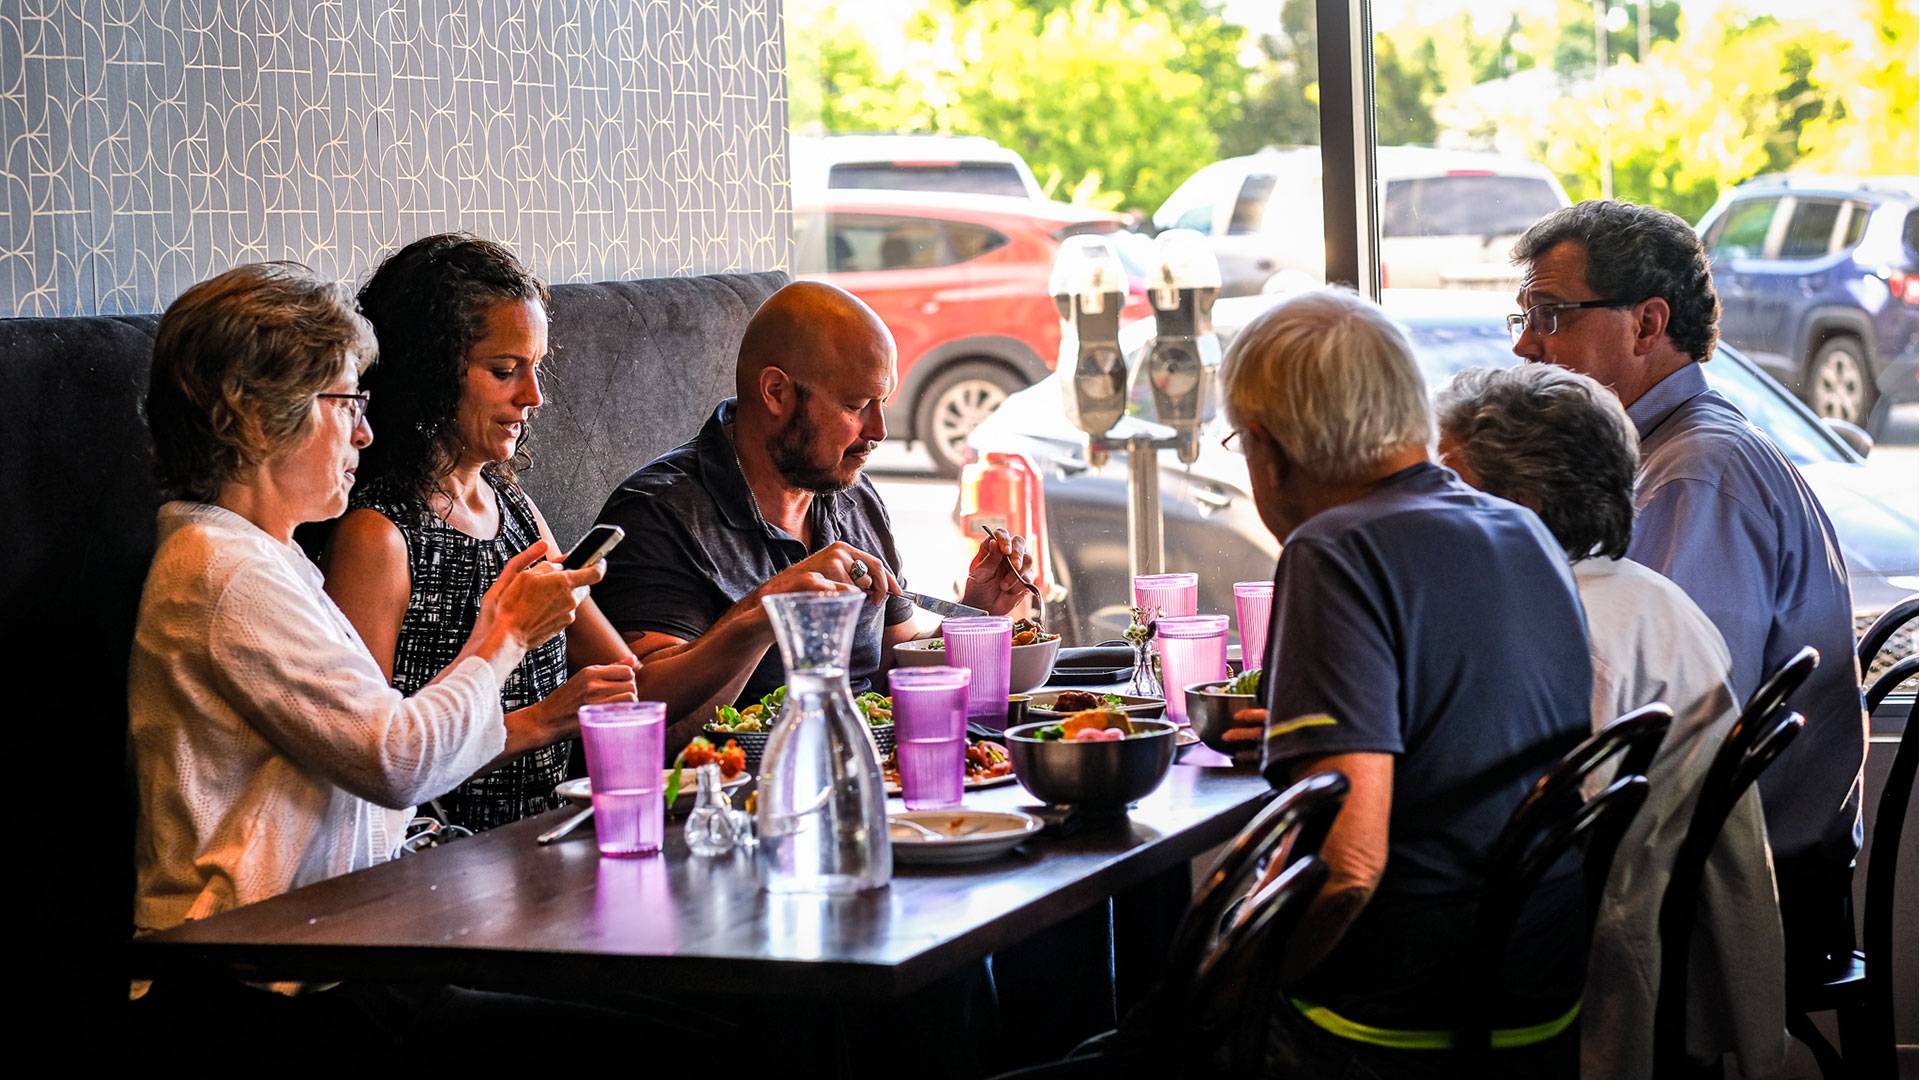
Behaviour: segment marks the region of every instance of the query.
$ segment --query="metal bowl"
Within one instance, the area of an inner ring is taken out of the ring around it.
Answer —
[[[1184,687],[1188,721],[1205,745],[1222,753],[1232,754],[1220,737],[1231,726],[1233,714],[1243,709],[1258,707],[1256,695],[1222,693],[1221,688],[1226,684],[1221,679],[1195,683]]]
[[[1134,730],[1148,732],[1116,741],[1080,742],[1038,740],[1032,734],[1050,723],[1030,723],[1007,729],[1005,740],[1016,777],[1027,790],[1045,803],[1073,808],[1078,813],[1093,815],[1124,815],[1129,805],[1154,791],[1166,777],[1174,758],[1176,725],[1164,720],[1132,720]]]

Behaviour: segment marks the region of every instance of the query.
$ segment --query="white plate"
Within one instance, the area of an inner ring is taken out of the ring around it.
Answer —
[[[555,796],[583,806],[591,802],[590,778],[579,778],[563,782],[554,789]],[[697,790],[697,778],[695,769],[684,769],[682,776],[682,784],[676,804],[688,800]],[[730,779],[723,778],[722,784],[723,790],[735,789],[752,779],[751,773],[743,772]],[[671,776],[672,770],[667,768],[663,773],[663,787]]]
[[[969,778],[964,781],[963,790],[969,791],[998,786],[1015,781],[1017,777],[1012,772],[997,776],[979,779]],[[899,784],[883,776],[883,783],[888,796],[899,797],[903,794]]]
[[[906,811],[889,815],[889,834],[895,859],[905,863],[964,863],[997,857],[1040,830],[1043,822],[1031,815],[1016,811],[987,811],[956,808],[948,810]],[[911,820],[942,835],[938,840],[911,828],[896,823],[902,819]]]

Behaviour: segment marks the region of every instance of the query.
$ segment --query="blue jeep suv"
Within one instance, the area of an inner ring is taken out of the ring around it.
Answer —
[[[1770,174],[1742,184],[1722,197],[1697,225],[1710,257],[1722,305],[1721,336],[1799,394],[1817,414],[1878,430],[1892,404],[1916,398],[1916,340],[1920,333],[1920,277],[1916,277],[1916,205],[1920,182],[1912,178],[1856,179]]]

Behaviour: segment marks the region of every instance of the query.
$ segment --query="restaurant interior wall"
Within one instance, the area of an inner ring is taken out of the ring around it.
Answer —
[[[157,312],[189,285],[246,260],[293,259],[348,281],[364,277],[380,253],[417,236],[457,227],[507,243],[553,282],[786,268],[790,241],[781,0],[650,0],[649,4],[526,0],[347,0],[321,5],[198,0],[158,5],[131,0],[8,0],[0,18],[0,316]]]

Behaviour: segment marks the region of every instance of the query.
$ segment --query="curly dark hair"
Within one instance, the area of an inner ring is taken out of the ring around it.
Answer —
[[[1664,210],[1616,201],[1590,200],[1551,213],[1532,225],[1516,243],[1511,258],[1517,264],[1531,263],[1562,242],[1573,239],[1586,249],[1586,284],[1600,296],[1638,299],[1659,297],[1667,301],[1670,311],[1667,332],[1676,349],[1699,362],[1710,357],[1718,337],[1719,303],[1706,252],[1697,234],[1683,219]]]
[[[358,483],[375,498],[430,498],[459,455],[460,441],[456,417],[469,354],[485,334],[488,311],[499,302],[536,301],[550,314],[549,290],[505,246],[464,233],[444,233],[415,240],[383,260],[358,294],[360,308],[377,333],[383,363],[363,383],[372,396],[368,415],[377,439],[362,453]],[[489,474],[509,480],[532,463],[528,450],[532,423],[527,423],[510,461],[488,465]]]
[[[355,310],[347,286],[323,279],[296,262],[245,264],[190,287],[168,307],[157,328],[145,413],[155,448],[155,466],[161,486],[173,497],[212,502],[223,485],[244,478],[255,466],[291,444],[305,431],[318,395],[339,377],[344,360],[351,355],[362,372],[376,359],[377,347],[372,329]]]
[[[1616,559],[1626,555],[1635,513],[1633,494],[1639,456],[1637,433],[1616,396],[1589,377],[1554,365],[1525,364],[1505,369],[1471,369],[1459,372],[1436,395],[1435,407],[1441,438],[1462,456],[1483,491],[1533,509],[1574,562],[1595,555]]]

